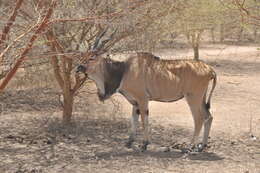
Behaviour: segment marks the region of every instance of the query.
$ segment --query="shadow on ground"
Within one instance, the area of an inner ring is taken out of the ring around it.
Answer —
[[[60,104],[58,101],[58,92],[51,90],[53,89],[45,88],[37,88],[33,89],[29,89],[13,90],[8,90],[0,94],[0,103],[5,111],[12,112],[12,113],[17,112],[28,112],[33,111],[56,110],[60,108]]]
[[[174,146],[182,144],[178,143],[184,138],[188,138],[191,132],[181,127],[170,128],[158,126],[151,126],[155,130],[151,135],[152,137],[151,144],[146,152],[140,152],[137,145],[141,143],[141,139],[139,138],[135,145],[137,149],[127,149],[125,146],[128,136],[128,127],[127,120],[122,118],[116,120],[87,118],[81,117],[77,117],[71,125],[64,127],[58,118],[49,117],[48,122],[40,116],[36,119],[34,118],[31,124],[32,119],[28,118],[24,119],[24,122],[19,122],[19,128],[16,128],[17,125],[14,120],[7,122],[0,127],[1,132],[0,135],[0,159],[2,162],[1,166],[7,167],[11,166],[10,164],[18,166],[25,164],[38,165],[39,162],[47,164],[55,164],[66,161],[71,162],[76,159],[78,161],[89,162],[104,160],[125,159],[131,157],[140,160],[147,158],[167,159],[174,160],[185,157],[194,160],[204,160],[211,161],[224,159],[213,152],[200,153],[195,155],[187,155],[181,152],[181,150],[174,149]],[[166,146],[170,148],[170,150],[166,152],[159,149]],[[9,163],[5,163],[5,156],[9,155]],[[3,126],[9,126],[12,130],[4,132],[6,128]],[[174,142],[170,137],[166,135],[171,133],[174,137]],[[27,157],[20,157],[23,155]]]

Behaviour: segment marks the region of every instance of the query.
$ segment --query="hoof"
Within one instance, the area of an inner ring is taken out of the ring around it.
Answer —
[[[147,150],[147,146],[150,144],[149,141],[144,141],[142,146],[141,144],[140,151],[143,152]]]
[[[181,148],[181,153],[186,154],[188,154],[192,152],[193,150],[190,148]]]
[[[200,143],[196,145],[192,148],[193,153],[194,152],[201,152],[208,146],[201,143]]]
[[[145,152],[147,149],[147,145],[142,145],[140,148],[141,153],[142,152]]]
[[[131,148],[132,146],[133,140],[130,140],[126,142],[125,145],[126,148]]]

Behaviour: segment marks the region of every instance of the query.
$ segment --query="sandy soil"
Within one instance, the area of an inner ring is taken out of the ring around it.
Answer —
[[[213,97],[211,111],[214,117],[209,146],[206,152],[192,155],[183,154],[177,147],[189,142],[193,131],[193,122],[191,114],[185,100],[171,103],[150,102],[150,114],[152,144],[148,147],[148,151],[142,153],[137,150],[127,149],[123,146],[128,134],[131,106],[121,95],[112,96],[115,100],[99,103],[93,98],[85,100],[83,93],[77,99],[73,124],[67,128],[61,125],[59,117],[60,113],[57,98],[57,92],[50,89],[18,90],[11,90],[0,97],[0,172],[111,172],[192,172],[197,173],[205,172],[216,173],[220,172],[229,173],[260,173],[260,110],[258,106],[260,102],[260,52],[257,47],[251,46],[210,45],[202,47],[201,54],[202,59],[214,67],[218,75],[218,84]],[[188,57],[192,56],[192,50],[165,50],[153,53],[164,58],[176,58]],[[112,109],[112,104],[116,104],[115,99],[121,103],[121,109],[119,113]],[[141,129],[140,134],[136,146],[141,142]],[[164,150],[169,147],[169,151]]]

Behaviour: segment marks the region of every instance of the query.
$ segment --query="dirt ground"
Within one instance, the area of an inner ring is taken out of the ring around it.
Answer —
[[[94,172],[149,172],[214,173],[260,173],[260,79],[260,50],[255,46],[207,45],[201,49],[201,58],[214,67],[218,75],[218,83],[212,101],[211,111],[214,118],[207,151],[197,154],[188,155],[181,152],[178,147],[190,141],[193,131],[193,122],[191,114],[185,100],[172,103],[150,102],[151,144],[146,152],[140,152],[135,149],[126,149],[124,145],[128,135],[131,106],[120,94],[113,95],[114,101],[97,102],[95,96],[85,99],[83,94],[77,97],[73,123],[70,127],[63,127],[60,121],[60,110],[57,98],[57,92],[52,89],[42,88],[30,90],[26,89],[14,90],[9,90],[0,97],[0,172],[30,173],[43,172],[53,173],[64,172]],[[163,58],[179,58],[192,56],[192,50],[186,49],[184,50],[164,50],[154,53]],[[110,108],[119,101],[122,105],[119,112]],[[139,129],[140,134],[135,146],[141,142],[141,129]]]

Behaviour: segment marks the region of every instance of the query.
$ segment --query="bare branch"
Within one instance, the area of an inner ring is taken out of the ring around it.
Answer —
[[[20,66],[24,60],[26,56],[31,49],[35,40],[36,40],[41,32],[48,26],[47,24],[53,12],[53,10],[56,4],[56,0],[52,0],[51,5],[50,5],[48,10],[40,25],[38,27],[29,41],[29,42],[26,47],[21,54],[19,58],[12,69],[7,75],[3,81],[0,86],[0,92],[3,91],[3,90],[15,74]]]
[[[134,4],[127,7],[124,9],[120,10],[117,12],[115,12],[103,15],[88,17],[72,19],[55,19],[51,21],[50,22],[50,23],[67,22],[83,22],[94,21],[100,19],[106,19],[114,17],[119,17],[125,15],[123,14],[128,12],[128,10],[133,10],[142,6],[148,4],[146,3],[150,1],[144,0],[140,0],[142,1],[135,1],[131,3]]]
[[[13,43],[11,43],[1,52],[0,57],[0,63],[2,63],[3,59],[4,56],[9,49],[17,42],[23,37],[29,33],[34,29],[37,27],[38,23],[37,24],[28,29],[27,31],[19,36],[14,40],[11,42]]]
[[[72,91],[74,95],[82,86],[87,79],[87,76],[85,76],[82,78],[80,78],[80,76],[77,72],[75,75],[75,80],[76,82],[72,90]]]
[[[18,10],[21,6],[23,2],[23,0],[17,0],[16,5],[12,13],[12,14],[8,20],[8,21],[2,32],[0,40],[0,48],[2,44],[4,42],[5,42],[7,34],[8,34],[16,18],[18,11]]]
[[[61,89],[63,89],[64,83],[64,81],[60,73],[60,71],[61,71],[58,63],[58,59],[57,56],[53,55],[51,59],[51,62],[53,66],[53,70],[55,75],[55,77]],[[46,37],[48,41],[47,44],[52,50],[52,51],[56,51],[56,46],[54,45],[55,43],[55,39],[52,32],[51,33],[50,31],[46,33]]]

